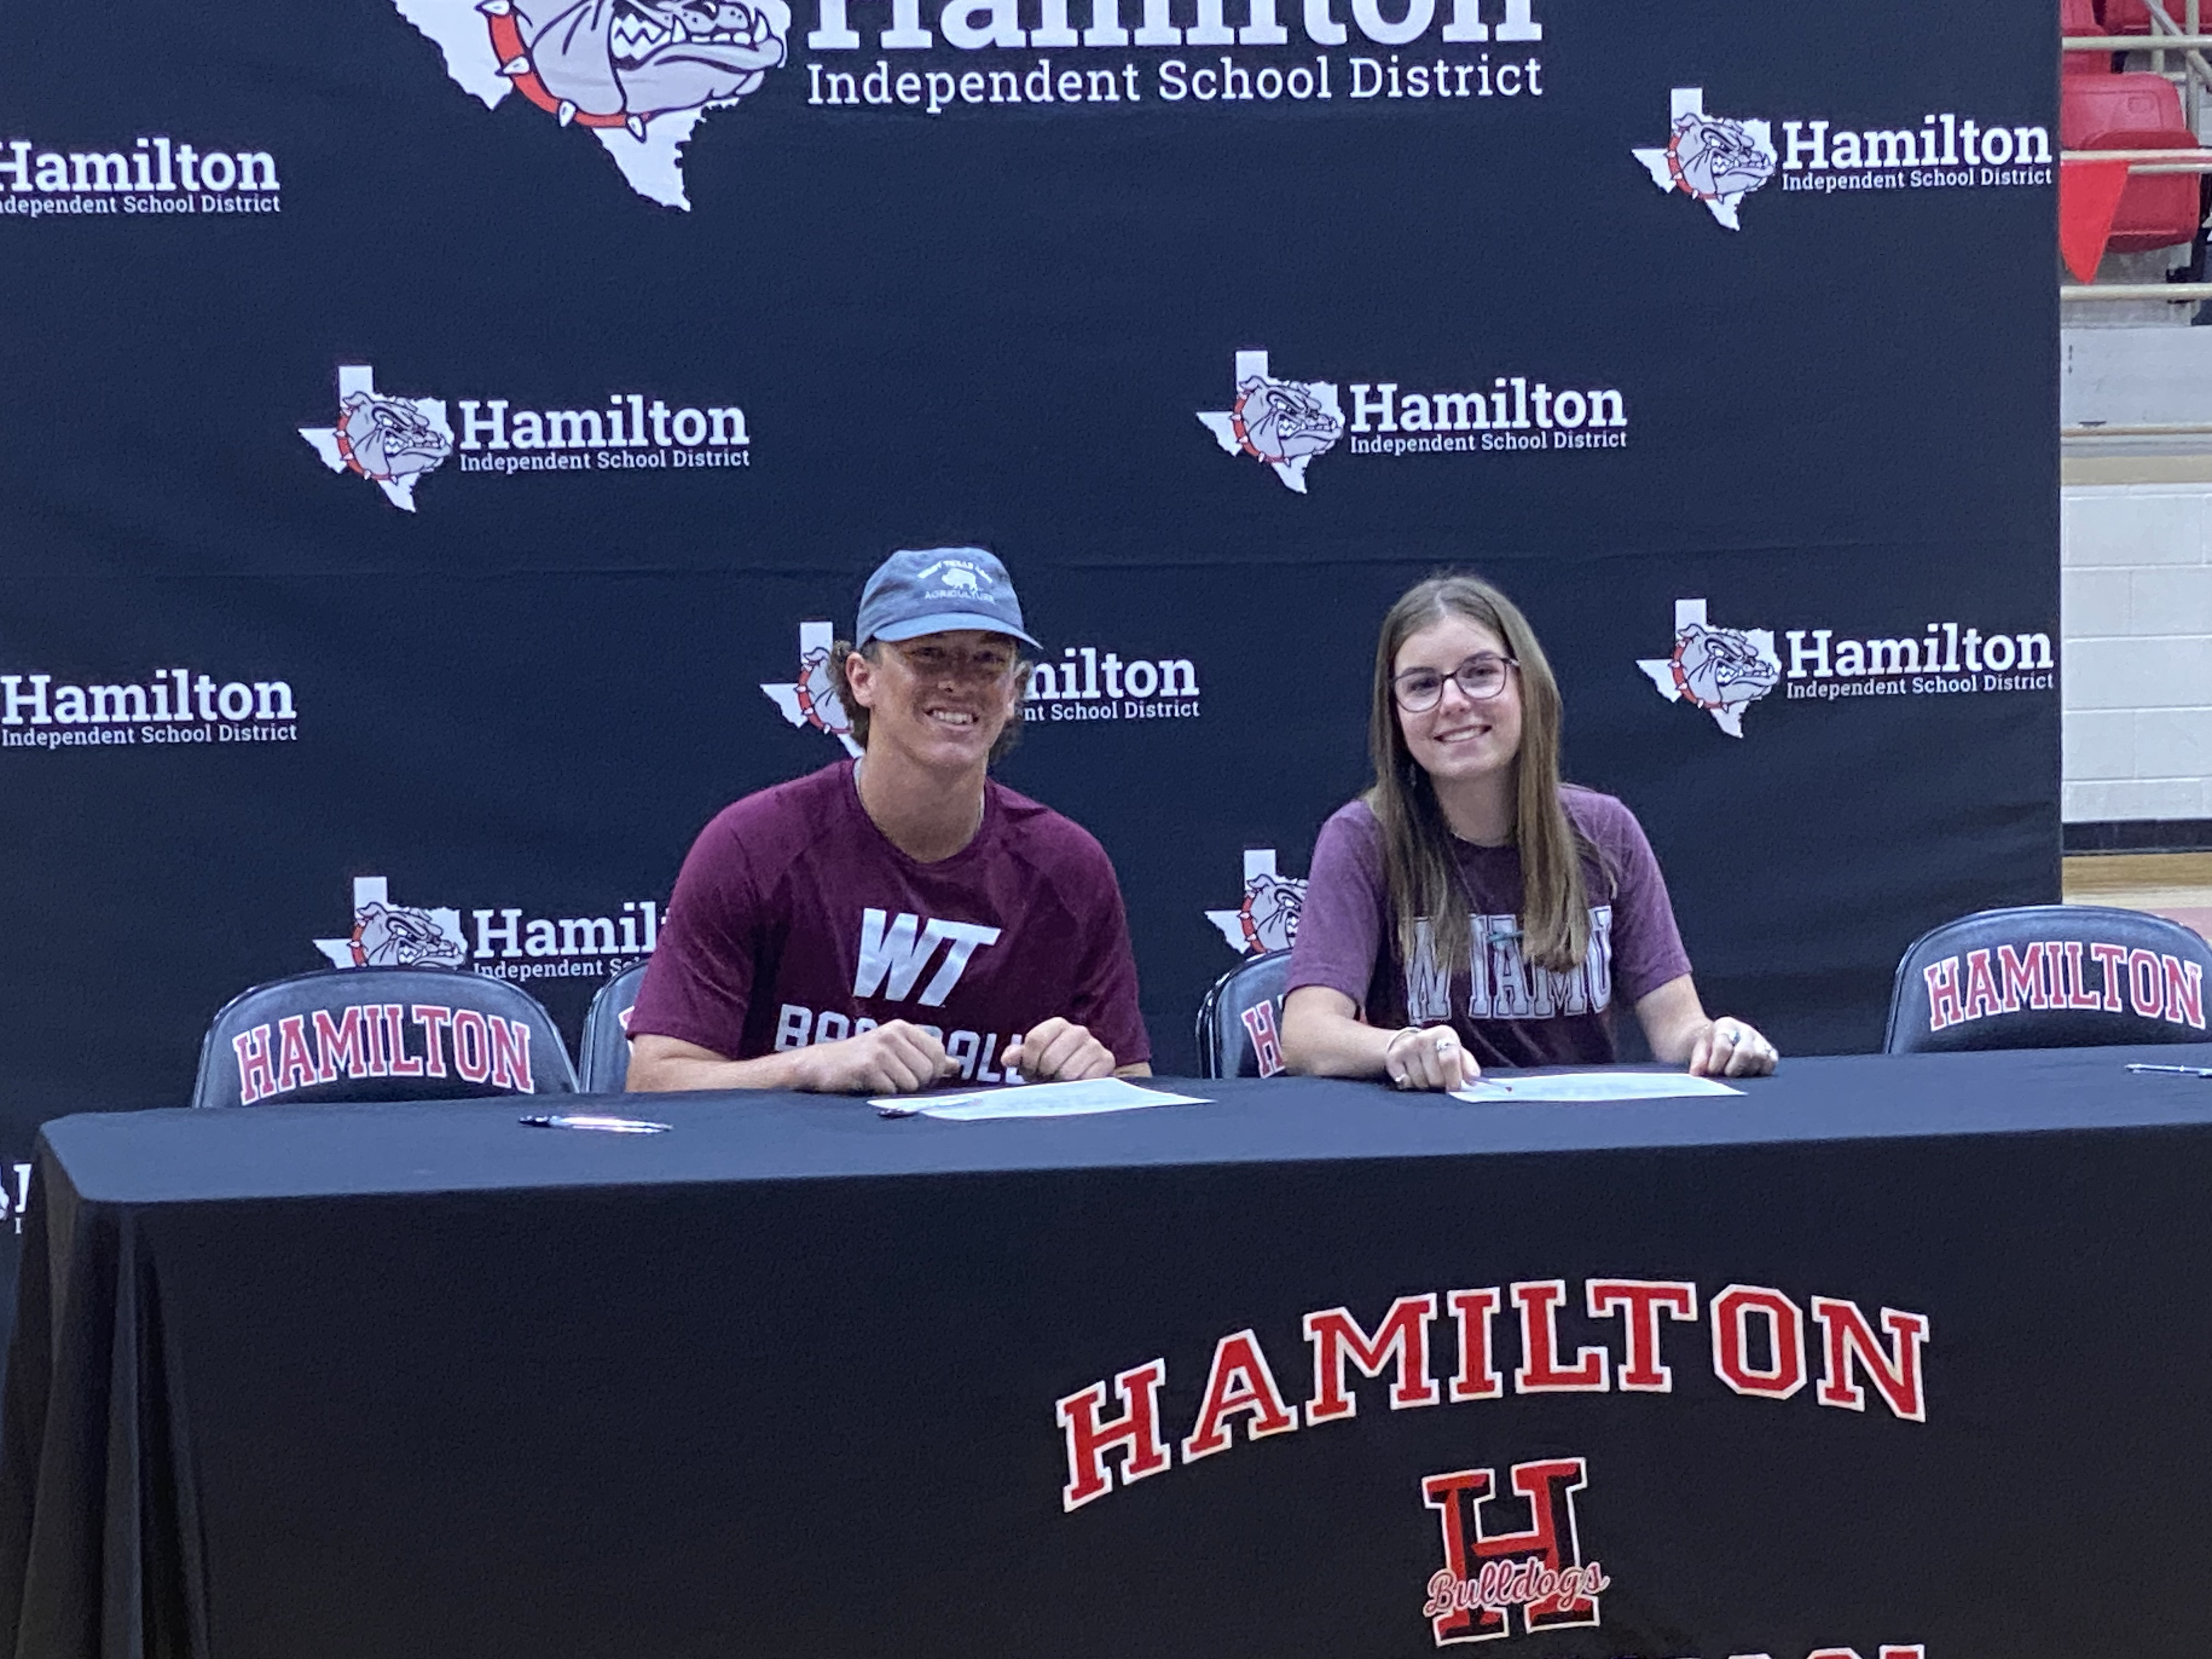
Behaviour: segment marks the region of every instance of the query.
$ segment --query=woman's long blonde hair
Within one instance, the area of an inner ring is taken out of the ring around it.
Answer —
[[[1547,659],[1524,616],[1500,591],[1472,575],[1439,574],[1414,586],[1395,604],[1382,623],[1375,662],[1369,743],[1376,780],[1364,797],[1381,827],[1388,895],[1401,960],[1409,969],[1419,954],[1424,922],[1438,963],[1445,968],[1470,960],[1469,902],[1459,875],[1451,833],[1428,775],[1413,760],[1401,727],[1393,686],[1397,653],[1413,634],[1453,616],[1474,623],[1496,634],[1519,665],[1523,726],[1516,763],[1516,841],[1521,854],[1523,889],[1519,915],[1523,959],[1546,968],[1565,971],[1579,965],[1589,950],[1589,919],[1581,854],[1587,844],[1567,816],[1560,798],[1559,753],[1562,702]]]

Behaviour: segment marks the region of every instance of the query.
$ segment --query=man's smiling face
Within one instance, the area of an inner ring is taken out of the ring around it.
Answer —
[[[910,641],[878,642],[874,660],[855,656],[846,667],[855,700],[870,711],[869,750],[886,744],[923,766],[962,770],[983,763],[1010,721],[1019,717],[1016,642],[1005,635],[974,629],[924,635]]]

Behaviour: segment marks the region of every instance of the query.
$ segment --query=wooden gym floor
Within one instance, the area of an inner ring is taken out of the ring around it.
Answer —
[[[2110,906],[2149,911],[2175,920],[2212,939],[2212,853],[2159,853],[2155,854],[2110,854],[2070,856],[2063,860],[2063,892],[2066,902]]]

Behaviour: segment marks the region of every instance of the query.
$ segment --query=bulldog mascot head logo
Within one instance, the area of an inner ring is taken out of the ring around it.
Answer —
[[[817,621],[800,624],[798,673],[794,681],[762,683],[760,688],[792,726],[816,730],[837,738],[848,751],[857,757],[861,750],[853,737],[850,718],[838,700],[829,674],[829,658],[835,631],[832,623]],[[965,575],[968,586],[974,586],[974,578],[963,572],[948,573],[946,581]]]
[[[365,876],[354,880],[354,923],[348,937],[318,940],[313,943],[332,966],[339,968],[430,966],[457,969],[465,966],[470,953],[458,910],[449,908],[423,908],[393,905],[390,901],[386,878]]]
[[[1707,601],[1700,599],[1677,600],[1675,646],[1668,658],[1639,660],[1638,665],[1668,702],[1682,701],[1711,714],[1720,730],[1741,739],[1742,714],[1747,705],[1770,694],[1781,675],[1771,630],[1720,629],[1707,622]]]
[[[1237,352],[1233,378],[1237,397],[1229,410],[1200,412],[1197,418],[1212,433],[1224,452],[1250,457],[1268,466],[1288,489],[1305,494],[1304,471],[1310,459],[1333,447],[1345,434],[1345,422],[1334,383],[1281,380],[1269,375],[1267,351]]]
[[[358,913],[349,943],[353,966],[462,966],[465,959],[465,947],[446,933],[428,911],[371,902]]]
[[[1744,197],[1771,180],[1778,160],[1771,142],[1771,123],[1762,120],[1736,120],[1705,113],[1700,88],[1677,88],[1674,90],[1671,131],[1665,149],[1638,149],[1632,152],[1662,191],[1680,191],[1705,204],[1717,222],[1734,231],[1740,228],[1736,209]]]
[[[383,394],[376,390],[373,367],[349,364],[338,368],[338,413],[334,427],[297,429],[333,471],[354,473],[376,483],[390,501],[404,511],[414,512],[413,491],[417,479],[441,465],[453,453],[453,436],[442,400]]]
[[[1295,942],[1307,882],[1279,874],[1275,849],[1247,849],[1243,854],[1244,881],[1241,904],[1234,910],[1209,910],[1206,914],[1232,949],[1249,955],[1289,949]]]
[[[358,391],[343,398],[334,434],[337,447],[352,471],[381,483],[418,475],[434,469],[451,453],[452,443],[410,400],[377,398]]]
[[[680,168],[680,150],[703,111],[732,104],[759,89],[769,71],[785,64],[791,16],[786,0],[393,0],[400,12],[444,49],[450,76],[490,106],[513,89],[559,121],[595,133],[635,189],[665,205],[688,208]]]
[[[759,88],[768,70],[782,65],[791,16],[781,0],[481,0],[489,39],[515,88],[562,122],[602,129],[621,127],[641,140],[650,122],[661,116],[733,101]]]

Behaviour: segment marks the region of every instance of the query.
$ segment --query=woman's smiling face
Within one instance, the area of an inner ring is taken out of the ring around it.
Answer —
[[[1493,697],[1471,698],[1452,676],[1470,659],[1486,654],[1505,662],[1511,658],[1504,641],[1492,629],[1462,616],[1449,615],[1408,636],[1398,650],[1393,665],[1394,679],[1401,684],[1408,673],[1425,672],[1443,678],[1441,694],[1433,707],[1417,712],[1398,706],[1395,715],[1413,759],[1437,782],[1471,781],[1512,767],[1522,738],[1522,707],[1519,675],[1508,667],[1501,690]]]

